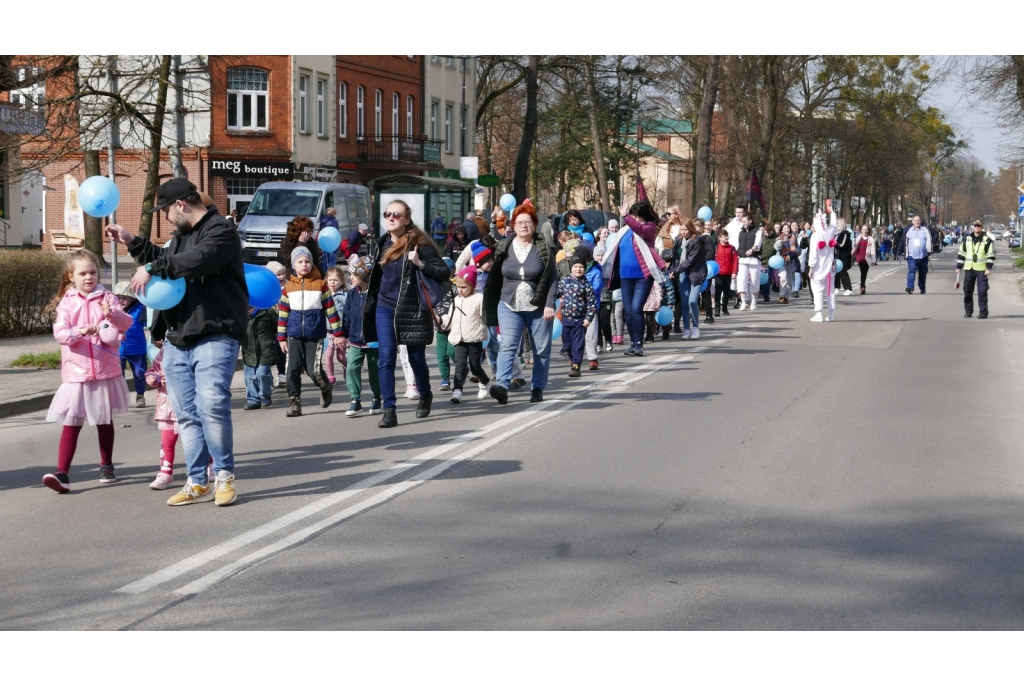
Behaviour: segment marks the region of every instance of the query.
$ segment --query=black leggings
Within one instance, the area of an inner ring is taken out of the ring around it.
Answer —
[[[845,290],[852,290],[851,280],[849,274],[849,265],[844,261],[844,267],[842,272],[836,274],[834,285],[837,291],[840,289],[841,282]]]
[[[724,310],[728,310],[731,294],[730,295],[731,276],[727,275],[719,275],[715,277],[716,281],[716,287],[714,296],[716,309],[720,308]]]
[[[489,379],[481,364],[483,342],[460,342],[455,345],[456,363],[456,369],[453,380],[455,390],[462,390],[464,382],[470,369],[478,379],[480,383],[487,385]]]
[[[860,282],[861,288],[866,288],[866,279],[869,267],[869,265],[866,260],[865,260],[858,263],[860,271]]]
[[[613,313],[614,302],[606,302],[601,304],[599,312],[599,320],[598,345],[610,344],[612,339],[612,332],[611,321]]]

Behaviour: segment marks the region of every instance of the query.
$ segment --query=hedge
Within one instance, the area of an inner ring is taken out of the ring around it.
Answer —
[[[36,250],[0,250],[0,337],[15,337],[52,332],[53,316],[43,311],[57,291],[62,273],[66,267],[65,256]]]

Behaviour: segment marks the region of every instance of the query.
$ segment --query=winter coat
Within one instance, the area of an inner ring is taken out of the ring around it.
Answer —
[[[166,340],[178,347],[194,347],[206,336],[225,335],[240,342],[244,336],[248,311],[248,292],[243,269],[241,243],[236,229],[223,217],[211,210],[193,227],[186,230],[176,229],[166,249],[158,247],[140,235],[128,244],[129,253],[141,263],[150,263],[152,274],[170,279],[184,278],[186,283],[185,295],[179,304],[162,312],[167,325]]]
[[[556,291],[556,296],[561,298],[561,313],[563,321],[592,321],[596,315],[597,299],[594,291],[586,277],[578,278],[570,275],[559,280]]]
[[[443,283],[450,280],[451,272],[432,243],[417,246],[418,253],[423,265],[419,269],[404,255],[400,257],[402,264],[402,276],[399,288],[399,297],[395,312],[395,329],[399,345],[430,345],[434,340],[433,320],[428,308],[421,307],[416,274],[417,270],[425,277]],[[385,235],[370,243],[368,257],[372,264],[364,306],[362,327],[364,340],[368,342],[377,342],[376,312],[383,271],[380,261],[383,256],[384,248],[390,237]]]
[[[672,275],[685,274],[688,278],[691,285],[701,285],[707,277],[707,269],[705,251],[705,241],[699,237],[685,241],[685,254],[681,254],[677,264],[671,271]]]
[[[99,284],[91,293],[84,294],[71,286],[56,307],[56,320],[53,328],[55,340],[61,345],[62,375],[63,383],[79,383],[122,376],[122,367],[119,354],[119,344],[109,344],[102,341],[99,334],[84,337],[79,334],[79,329],[91,325],[111,325],[123,334],[132,324],[132,317],[125,313],[118,297]],[[109,310],[105,319],[100,306],[105,302]]]
[[[775,243],[779,238],[779,234],[774,232],[770,235],[763,231],[762,236],[762,243],[760,253],[760,258],[762,263],[762,267],[769,268],[769,259],[776,254]]]
[[[590,262],[585,271],[585,276],[599,301],[600,301],[604,293],[604,284],[602,275],[601,266],[596,262]]]
[[[484,323],[489,326],[498,326],[498,304],[501,300],[504,283],[504,276],[502,272],[502,266],[509,256],[515,236],[510,236],[497,243],[494,254],[494,263],[490,271],[484,290]],[[554,251],[550,249],[539,230],[534,235],[534,248],[543,267],[543,271],[537,284],[531,304],[537,308],[553,307],[553,292],[557,284],[552,277],[556,273],[553,267],[555,258]]]
[[[735,247],[728,243],[723,246],[720,242],[716,249],[715,256],[715,260],[719,266],[719,275],[728,276],[732,276],[738,274],[738,253]]]
[[[254,311],[248,318],[246,335],[241,344],[243,362],[244,366],[255,367],[262,365],[273,365],[277,363],[279,347],[276,338],[278,316],[273,308]]]
[[[340,336],[348,339],[352,345],[361,346],[366,345],[363,337],[362,318],[363,309],[366,298],[366,292],[354,287],[348,294],[343,310],[341,321]]]
[[[146,307],[137,300],[124,312],[132,317],[132,323],[120,345],[119,353],[121,357],[144,355],[147,351],[147,342],[145,334],[145,327]]]
[[[448,334],[448,341],[453,345],[463,342],[482,342],[487,338],[488,332],[483,323],[483,294],[475,293],[467,298],[457,295],[452,304],[452,314],[450,330]]]
[[[278,310],[277,339],[282,342],[290,338],[309,340],[326,337],[329,327],[333,335],[337,335],[340,322],[332,294],[314,265],[310,274],[304,277],[293,274],[285,284]]]

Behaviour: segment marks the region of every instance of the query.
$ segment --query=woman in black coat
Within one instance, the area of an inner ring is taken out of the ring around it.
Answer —
[[[835,275],[834,287],[836,288],[837,294],[840,289],[840,284],[842,284],[845,295],[852,295],[852,286],[849,272],[852,262],[853,239],[849,230],[847,230],[844,220],[840,219],[838,223],[838,229],[835,237],[836,241],[835,250],[835,258],[841,260],[843,264],[843,270]]]
[[[416,416],[422,419],[430,414],[432,398],[425,349],[434,339],[433,319],[419,287],[417,274],[442,284],[450,279],[450,271],[427,234],[413,223],[409,206],[401,200],[395,200],[388,205],[384,214],[386,234],[370,244],[368,259],[372,262],[363,314],[363,331],[366,342],[378,342],[380,387],[383,400],[383,416],[378,425],[385,428],[397,426],[395,384],[395,371],[399,345],[406,345],[420,398]]]

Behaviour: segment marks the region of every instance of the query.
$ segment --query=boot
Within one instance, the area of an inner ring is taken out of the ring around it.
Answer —
[[[716,306],[714,312],[714,316],[719,317],[722,315],[722,308],[719,304],[719,306]]]
[[[396,410],[394,407],[389,407],[383,409],[383,416],[377,426],[381,428],[390,428],[398,425]]]
[[[662,332],[662,340],[667,340],[669,339],[670,331],[671,330],[669,326],[664,326]]]
[[[291,397],[289,400],[289,406],[285,417],[297,417],[302,415],[301,402],[300,397]]]
[[[714,322],[714,317],[709,314],[704,320],[705,325],[706,324],[713,324]]]
[[[430,415],[432,400],[432,395],[427,397],[421,396],[418,403],[418,407],[416,413],[416,418],[425,418]]]
[[[573,378],[577,378],[581,376],[580,364],[572,364],[570,374],[569,372],[568,377]]]
[[[333,398],[333,392],[332,388],[328,383],[321,388],[321,400],[320,404],[321,408],[327,408],[331,405]]]

